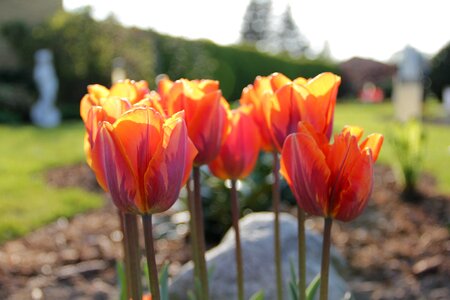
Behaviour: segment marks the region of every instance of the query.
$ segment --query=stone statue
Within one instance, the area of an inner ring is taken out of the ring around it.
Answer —
[[[41,127],[47,127],[45,128],[55,127],[60,124],[61,119],[61,115],[55,104],[59,84],[53,64],[53,57],[52,52],[48,49],[41,49],[35,52],[35,66],[33,74],[33,77],[36,84],[39,96],[36,104],[32,106],[30,115],[33,123]]]

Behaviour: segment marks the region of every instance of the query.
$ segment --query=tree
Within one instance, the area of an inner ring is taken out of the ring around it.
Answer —
[[[436,96],[442,101],[442,94],[443,90],[446,86],[450,86],[450,42],[445,47],[438,52],[433,58],[431,62],[431,71],[430,75],[431,81],[431,89]]]
[[[288,5],[281,18],[281,21],[279,35],[279,43],[281,52],[285,52],[293,57],[297,57],[305,54],[305,53],[309,47],[308,42],[301,34],[292,16],[291,9],[290,5]]]
[[[245,43],[255,45],[259,42],[266,40],[269,36],[270,31],[271,11],[271,7],[272,5],[271,0],[251,0],[248,6],[245,14],[241,31],[241,43]]]

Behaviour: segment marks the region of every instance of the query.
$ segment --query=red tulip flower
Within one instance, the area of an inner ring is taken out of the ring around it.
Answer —
[[[322,73],[312,79],[307,80],[303,78],[298,78],[293,81],[281,74],[275,73],[270,76],[272,87],[275,92],[266,96],[263,102],[263,109],[267,125],[271,133],[272,139],[278,151],[281,151],[284,141],[288,135],[295,132],[299,121],[305,121],[311,124],[317,132],[324,134],[329,139],[331,136],[333,124],[334,112],[338,87],[340,83],[340,77],[331,73]]]
[[[357,217],[362,211],[366,205],[372,190],[373,182],[373,165],[377,158],[383,142],[383,136],[379,134],[369,135],[362,143],[358,144],[363,132],[362,128],[354,127],[345,127],[341,133],[334,138],[334,144],[329,146],[327,136],[316,132],[314,127],[307,123],[299,122],[298,132],[290,135],[286,140],[283,147],[281,157],[281,172],[291,188],[299,206],[311,215],[328,217],[344,221],[349,221]]]
[[[191,80],[181,79],[173,82],[166,78],[159,81],[159,88],[162,95],[162,103],[165,110],[169,116],[184,109],[185,114],[185,118],[189,136],[199,152],[194,162],[196,166],[209,163],[217,156],[228,132],[228,122],[229,106],[226,100],[223,98],[217,81],[209,80]]]
[[[240,179],[249,175],[255,166],[258,156],[261,144],[259,130],[250,113],[251,107],[242,106],[232,111],[231,114],[230,125],[231,129],[221,149],[219,154],[209,165],[210,171],[216,176],[222,179]]]
[[[125,113],[112,124],[106,121],[101,122],[92,147],[92,166],[101,187],[110,194],[114,203],[121,211],[142,214],[151,214],[164,211],[171,207],[178,197],[181,188],[188,178],[197,151],[189,139],[182,112],[178,113],[167,119],[153,109],[147,108],[135,108]]]

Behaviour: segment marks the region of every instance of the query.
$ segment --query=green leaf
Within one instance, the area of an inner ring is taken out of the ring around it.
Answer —
[[[317,274],[314,278],[309,285],[306,290],[306,300],[313,300],[317,292],[318,288],[320,285],[320,274]]]
[[[264,300],[264,292],[263,290],[259,290],[259,291],[252,295],[249,300]]]
[[[117,261],[116,264],[116,269],[118,277],[119,285],[120,292],[119,297],[120,300],[126,300],[127,296],[126,278],[125,277],[124,265],[123,262],[119,261]]]
[[[168,273],[169,263],[166,262],[163,266],[160,272],[159,279],[160,284],[160,288],[161,300],[169,300],[168,285]]]
[[[295,268],[294,263],[292,258],[291,256],[290,263],[290,273],[289,288],[290,292],[291,300],[298,300],[299,298],[298,283],[297,285],[298,280],[295,272]]]

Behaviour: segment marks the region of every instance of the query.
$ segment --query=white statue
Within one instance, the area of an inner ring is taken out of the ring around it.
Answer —
[[[33,76],[35,82],[38,90],[39,96],[37,103],[31,107],[31,119],[34,124],[43,127],[48,127],[46,128],[54,127],[60,124],[61,120],[61,114],[54,104],[57,98],[58,84],[58,80],[53,64],[53,57],[52,52],[48,49],[40,49],[35,54],[35,66]]]

